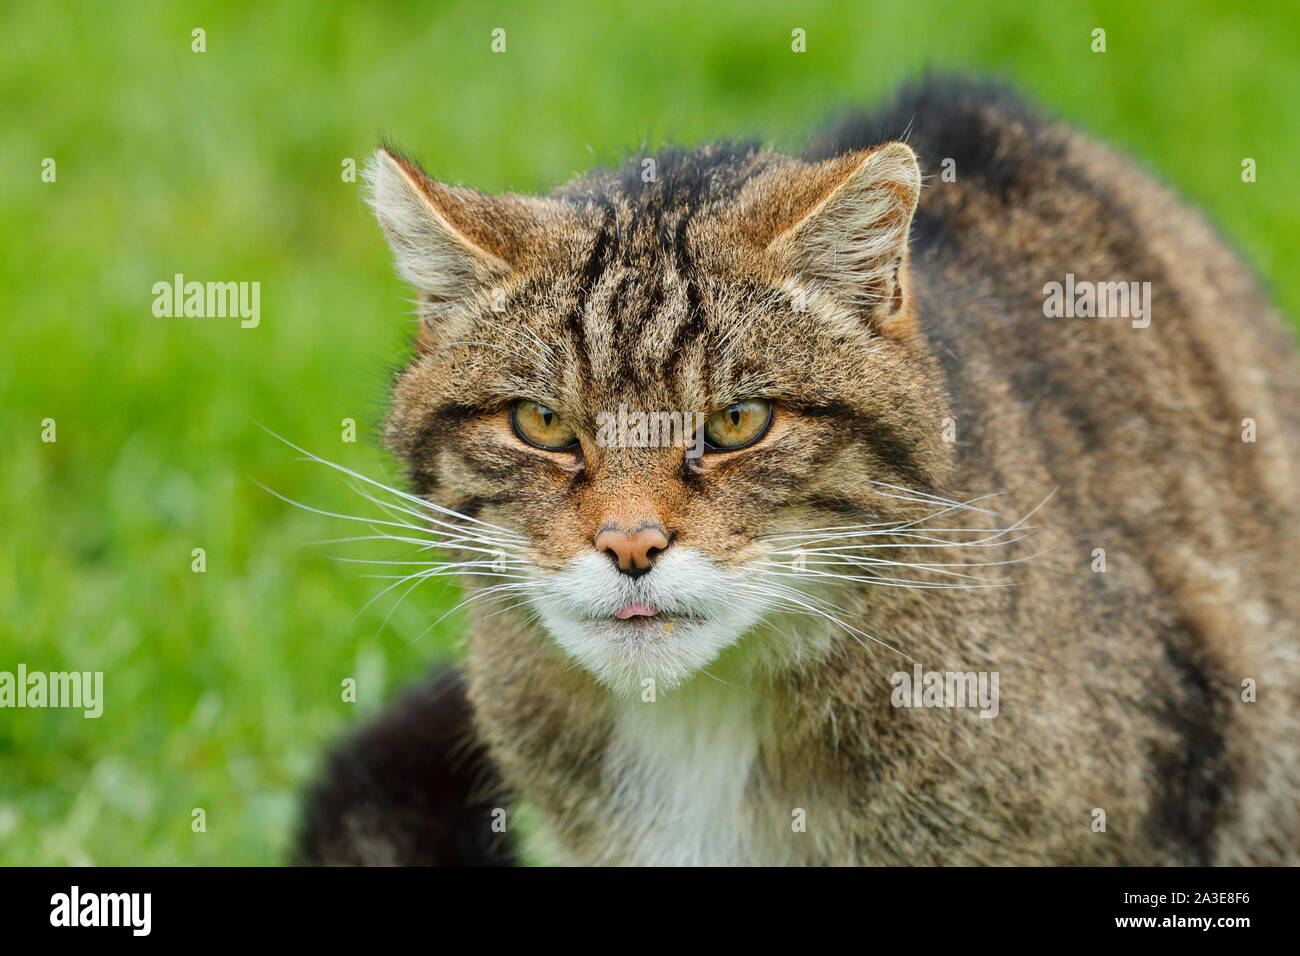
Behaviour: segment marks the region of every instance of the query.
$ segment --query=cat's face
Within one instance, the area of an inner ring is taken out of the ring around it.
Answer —
[[[508,605],[535,614],[556,646],[612,688],[633,693],[648,679],[672,687],[699,671],[773,612],[811,613],[823,583],[792,550],[817,529],[862,524],[903,512],[890,488],[925,489],[942,462],[927,367],[916,347],[906,295],[905,237],[919,186],[915,160],[904,146],[812,166],[751,152],[664,156],[654,183],[606,173],[547,200],[485,197],[435,184],[410,163],[381,153],[374,172],[375,205],[405,274],[421,291],[424,318],[418,356],[398,381],[389,432],[390,444],[407,461],[417,492],[445,508],[446,533],[489,612]]]

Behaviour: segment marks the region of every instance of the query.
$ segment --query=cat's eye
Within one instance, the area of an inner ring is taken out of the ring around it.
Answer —
[[[566,424],[560,416],[550,408],[530,400],[519,400],[511,407],[511,422],[516,435],[526,443],[545,450],[558,451],[571,450],[578,446],[576,431]]]
[[[766,434],[772,422],[772,402],[760,399],[752,399],[736,403],[710,416],[704,423],[704,438],[709,450],[736,450],[752,445]]]

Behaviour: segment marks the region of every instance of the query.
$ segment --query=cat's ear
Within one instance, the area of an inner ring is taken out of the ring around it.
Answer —
[[[882,327],[906,311],[907,280],[906,265],[908,235],[921,190],[921,173],[914,152],[904,143],[892,142],[866,152],[853,153],[814,165],[796,188],[787,191],[794,204],[785,208],[787,222],[768,242],[766,250],[779,267],[811,280]]]
[[[527,235],[538,227],[535,212],[522,197],[485,195],[468,189],[448,186],[431,179],[416,163],[381,148],[366,170],[370,202],[393,250],[399,273],[420,291],[428,302],[449,302],[469,296],[478,289],[492,286],[513,271],[521,251],[527,247]]]

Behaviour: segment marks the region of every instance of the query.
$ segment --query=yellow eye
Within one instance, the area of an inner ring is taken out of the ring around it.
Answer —
[[[527,443],[546,450],[567,450],[577,445],[577,433],[570,427],[550,408],[529,400],[518,400],[511,408],[511,421],[517,436]]]
[[[772,418],[772,407],[770,401],[759,399],[741,401],[710,416],[704,423],[704,435],[707,445],[714,450],[733,450],[746,447],[758,441],[769,429]]]

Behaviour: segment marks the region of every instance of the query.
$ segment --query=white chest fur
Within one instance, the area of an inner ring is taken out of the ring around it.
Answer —
[[[700,675],[685,687],[654,702],[634,700],[621,703],[605,767],[618,785],[614,804],[620,841],[609,849],[611,857],[626,863],[644,865],[722,865],[752,863],[757,844],[747,803],[753,799],[751,783],[761,736],[762,716],[756,694]]]

